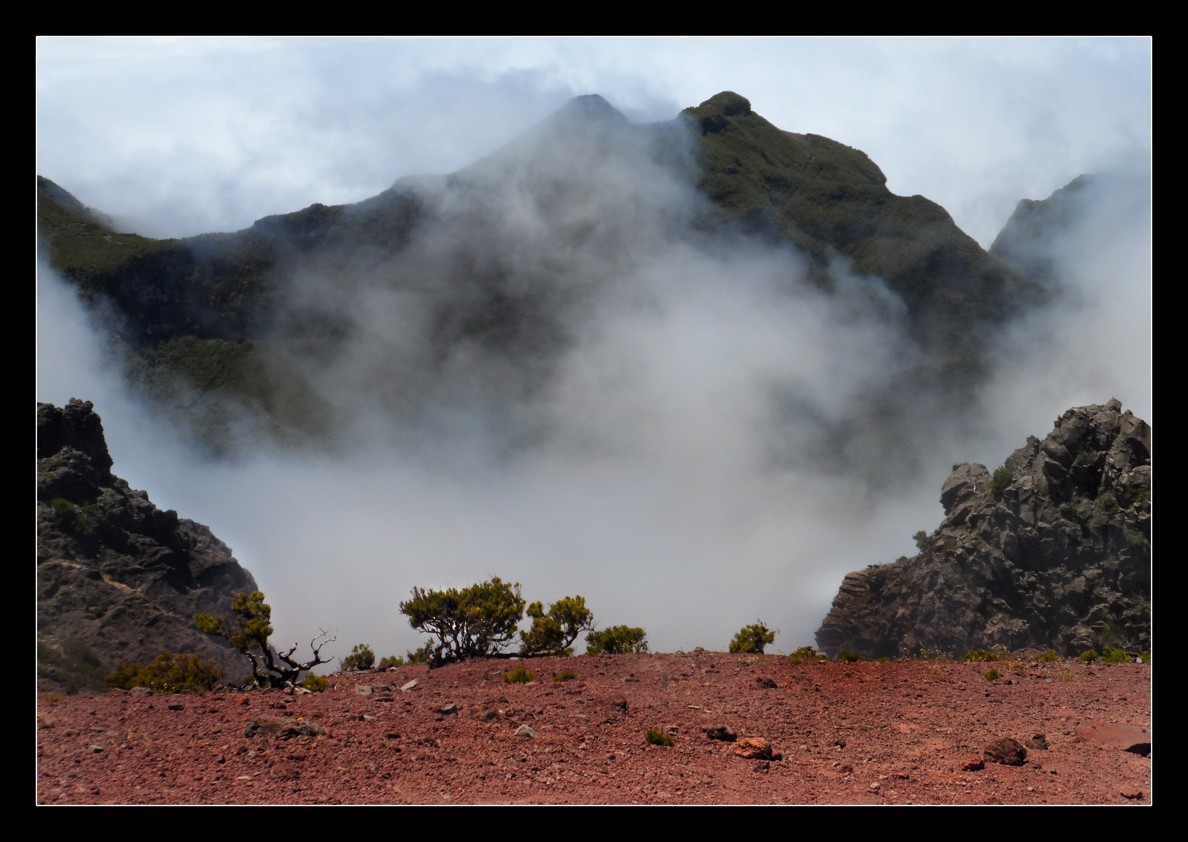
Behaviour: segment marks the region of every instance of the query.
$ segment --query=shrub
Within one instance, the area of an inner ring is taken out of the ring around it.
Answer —
[[[1001,656],[996,653],[978,649],[979,650],[970,650],[965,653],[961,660],[967,663],[989,662],[1001,660]]]
[[[230,607],[231,617],[217,617],[210,615],[198,615],[196,622],[199,629],[205,633],[224,638],[236,649],[245,655],[251,664],[253,680],[259,686],[281,688],[297,684],[301,675],[318,665],[330,662],[321,656],[321,648],[335,640],[324,629],[310,641],[313,658],[302,662],[293,657],[297,647],[296,643],[286,651],[282,652],[273,648],[268,639],[274,631],[270,623],[271,609],[264,601],[264,593],[257,591],[252,593],[240,592],[236,593]]]
[[[602,654],[615,654],[646,653],[648,649],[646,638],[646,633],[643,628],[619,625],[600,631],[590,631],[587,635],[587,654],[591,655]]]
[[[527,609],[527,614],[532,620],[532,627],[526,632],[521,632],[521,654],[525,656],[548,655],[572,655],[572,644],[582,632],[592,630],[594,623],[592,612],[586,607],[584,596],[573,597],[567,596],[551,605],[547,615],[543,610],[542,602],[533,602]]]
[[[406,664],[405,659],[397,656],[388,656],[381,658],[379,664],[379,668],[384,670],[403,666]]]
[[[828,661],[828,656],[815,650],[812,646],[803,646],[794,651],[789,657],[789,663],[794,666],[804,662],[811,662]]]
[[[1125,651],[1120,648],[1106,648],[1103,653],[1101,659],[1103,663],[1115,663],[1119,664],[1130,663],[1133,659]]]
[[[863,660],[861,655],[847,651],[843,651],[837,656],[837,660],[842,662],[851,663],[858,662]]]
[[[1062,660],[1060,656],[1055,649],[1049,649],[1036,655],[1034,660],[1039,663],[1050,663]]]
[[[1006,489],[1014,479],[1014,470],[1004,465],[994,471],[990,484],[989,489],[993,497],[997,500],[1001,499]]]
[[[106,683],[111,686],[128,690],[134,687],[145,687],[156,693],[203,693],[219,685],[223,679],[223,671],[214,661],[202,659],[196,654],[175,654],[167,652],[160,655],[147,665],[140,665],[130,662],[121,663],[114,672],[106,677]]]
[[[992,668],[983,675],[989,681],[997,681],[1000,677],[1000,673],[994,668]]]
[[[1148,652],[1141,653],[1139,657],[1142,664],[1149,664],[1151,661],[1151,654],[1148,650]]]
[[[645,735],[645,739],[648,744],[671,747],[675,742],[672,736],[660,730],[649,728]]]
[[[328,689],[329,685],[329,681],[325,678],[317,674],[309,673],[301,683],[301,686],[310,691],[320,693]]]
[[[525,684],[534,681],[534,673],[522,666],[520,666],[515,669],[504,673],[503,677],[505,682],[511,684]]]
[[[427,644],[410,658],[436,666],[445,663],[496,654],[511,643],[524,611],[525,603],[520,594],[520,585],[505,583],[496,576],[490,580],[459,590],[436,591],[413,587],[411,600],[400,603],[400,611],[407,616],[412,627],[424,633],[436,636],[437,640]]]
[[[729,645],[729,652],[734,653],[746,653],[763,654],[767,644],[772,643],[777,632],[769,629],[761,619],[754,624],[746,626],[736,633]]]
[[[553,675],[553,682],[565,682],[579,679],[579,676],[573,672],[568,670],[564,670]]]
[[[1092,649],[1089,649],[1082,652],[1079,659],[1086,664],[1094,662],[1098,659],[1098,655],[1096,651]]]
[[[356,644],[350,654],[340,660],[340,666],[343,671],[362,671],[371,670],[375,663],[375,655],[372,649],[366,644]]]

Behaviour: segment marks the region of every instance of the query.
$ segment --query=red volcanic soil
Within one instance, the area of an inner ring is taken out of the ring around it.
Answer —
[[[126,692],[38,700],[36,802],[44,804],[1151,804],[1151,666],[1029,662],[1023,659],[977,664],[931,661],[790,664],[784,655],[751,656],[696,650],[690,653],[476,661],[430,670],[423,666],[329,676],[330,690],[316,695],[254,690],[168,696]],[[1004,738],[1025,746],[1022,766],[984,759],[988,748]],[[737,754],[750,736],[767,741],[771,759],[749,759]],[[532,684],[507,684],[503,673],[523,664],[536,675]],[[649,728],[672,735],[671,748],[646,742]],[[709,728],[736,734],[736,742],[708,737]],[[325,730],[319,735],[289,735],[313,724]],[[566,669],[579,679],[556,683],[551,677]],[[992,682],[984,676],[992,666],[1002,675]]]

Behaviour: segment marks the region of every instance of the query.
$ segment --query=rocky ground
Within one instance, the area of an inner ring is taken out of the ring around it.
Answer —
[[[171,696],[115,691],[100,695],[38,698],[36,802],[45,804],[1151,804],[1151,666],[1068,663],[1039,664],[1020,658],[989,664],[924,661],[791,663],[782,655],[749,656],[696,650],[690,653],[478,661],[429,670],[422,666],[331,676],[327,693],[292,695],[282,691],[233,691]],[[507,684],[503,673],[522,664],[537,676],[531,684]],[[672,736],[671,748],[646,742],[649,728]],[[566,669],[579,679],[555,683],[552,676]],[[984,675],[993,666],[1002,676],[991,682]]]

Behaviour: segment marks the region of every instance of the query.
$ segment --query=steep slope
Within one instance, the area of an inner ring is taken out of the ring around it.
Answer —
[[[1150,649],[1151,551],[1150,541],[1151,427],[1112,400],[1105,404],[1068,409],[1043,441],[1032,437],[993,473],[981,464],[956,464],[941,493],[946,518],[931,535],[918,534],[921,554],[847,575],[817,636],[819,648],[832,655],[847,650],[870,658],[937,649],[956,654],[975,648],[1052,649],[1071,655],[1092,647],[1119,646],[1134,650]]]
[[[200,613],[225,613],[235,591],[256,591],[255,581],[207,527],[154,507],[145,492],[133,490],[113,473],[101,423],[91,404],[74,399],[61,408],[48,404],[37,404],[37,553],[38,681],[40,690],[104,689],[103,677],[123,661],[146,663],[163,652],[192,653],[216,660],[235,678],[245,671],[242,655],[197,629],[194,618]]]
[[[354,205],[320,206],[260,220],[243,231],[159,242],[114,231],[93,219],[52,182],[40,180],[39,230],[48,260],[92,306],[124,355],[132,381],[213,446],[234,448],[232,416],[252,415],[261,430],[283,437],[324,439],[344,421],[337,386],[346,382],[377,405],[393,427],[446,406],[494,413],[493,429],[512,442],[537,436],[531,408],[600,307],[641,272],[654,272],[675,255],[697,254],[709,265],[771,252],[782,262],[780,284],[790,297],[807,284],[830,291],[845,283],[904,321],[912,347],[896,379],[870,387],[856,418],[830,419],[834,439],[843,441],[871,419],[911,415],[923,389],[944,407],[960,409],[985,372],[988,334],[1015,313],[1044,302],[1045,291],[978,247],[935,202],[891,194],[880,169],[863,153],[823,137],[782,131],[752,111],[746,98],[726,91],[666,122],[634,126],[599,96],[581,97],[493,154],[450,176],[399,179],[387,192]]]

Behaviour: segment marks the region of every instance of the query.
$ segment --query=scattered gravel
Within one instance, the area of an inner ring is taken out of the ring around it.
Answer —
[[[200,695],[157,696],[116,690],[100,696],[41,697],[38,704],[37,803],[58,804],[1151,804],[1151,666],[1136,665],[1035,664],[1020,660],[995,663],[1002,677],[988,682],[986,665],[947,662],[809,663],[791,666],[783,655],[750,656],[698,650],[689,653],[533,659],[522,663],[537,676],[531,684],[506,684],[502,674],[518,664],[494,658],[431,670],[416,665],[390,671],[332,675],[326,693],[290,695],[283,691],[227,691]],[[1022,766],[995,763],[985,752],[1000,739],[1028,746]],[[746,759],[737,750],[746,738],[762,738],[771,748],[770,758]],[[644,738],[649,728],[672,735],[674,746],[650,745]],[[550,677],[566,669],[580,679],[555,683]]]

